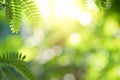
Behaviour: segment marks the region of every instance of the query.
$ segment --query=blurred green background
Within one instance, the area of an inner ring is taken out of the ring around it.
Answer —
[[[21,28],[21,32],[17,34],[13,34],[11,33],[7,19],[6,20],[4,9],[0,9],[0,53],[12,51],[18,51],[27,56],[26,61],[29,65],[29,66],[32,72],[33,71],[37,78],[37,80],[120,80],[120,25],[120,1],[118,0],[108,0],[107,4],[107,8],[104,10],[99,10],[94,3],[93,0],[88,0],[87,2],[82,0],[37,0],[37,3],[40,9],[41,17],[41,25],[39,26],[31,26],[27,21],[23,19],[23,20]]]

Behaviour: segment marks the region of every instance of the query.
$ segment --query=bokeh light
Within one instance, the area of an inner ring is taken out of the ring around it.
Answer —
[[[70,44],[75,45],[79,45],[79,44],[81,41],[81,35],[79,33],[75,32],[71,34],[69,40]]]
[[[73,74],[71,73],[67,73],[66,75],[65,73],[63,80],[75,80],[75,78]]]
[[[87,25],[91,22],[92,18],[92,16],[90,15],[91,14],[87,12],[84,12],[80,13],[80,14],[79,18],[78,18],[81,24],[83,25]]]

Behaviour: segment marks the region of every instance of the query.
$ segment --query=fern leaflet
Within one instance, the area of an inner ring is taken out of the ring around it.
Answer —
[[[4,64],[4,67],[6,65],[10,67],[12,67],[19,73],[25,77],[30,80],[35,80],[35,78],[31,72],[28,68],[23,60],[26,59],[24,58],[26,57],[21,54],[12,52],[10,53],[5,53],[0,56],[0,63],[3,64]],[[5,76],[5,75],[6,74],[2,75]]]
[[[94,0],[95,3],[97,7],[101,10],[106,8],[106,6],[107,0]]]
[[[11,29],[13,33],[16,32],[18,32],[20,29],[21,22],[22,16],[22,9],[20,5],[19,6],[20,0],[6,0],[6,15],[8,19],[10,26]]]
[[[36,24],[41,23],[39,22],[41,17],[40,18],[39,10],[36,5],[34,1],[32,0],[22,0],[21,2],[23,10],[23,12],[25,15],[29,20],[32,24]]]

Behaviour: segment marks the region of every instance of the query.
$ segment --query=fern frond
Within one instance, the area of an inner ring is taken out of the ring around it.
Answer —
[[[5,53],[0,56],[0,63],[1,63],[14,68],[16,71],[25,77],[30,80],[35,80],[35,78],[32,73],[26,65],[24,61],[23,61],[25,58],[26,57],[21,54],[13,52],[9,53]]]
[[[25,14],[25,15],[28,19],[30,22],[30,23],[35,24],[39,24],[40,22],[40,18],[41,18],[39,13],[39,9],[38,9],[36,4],[34,0],[5,0],[6,13],[10,26],[11,29],[13,33],[16,32],[16,33],[19,32],[22,20],[22,13]]]
[[[0,0],[0,10],[2,10],[5,6],[5,4],[4,0]]]
[[[6,73],[0,68],[1,75],[2,79],[6,80],[10,80],[9,79]]]
[[[39,9],[38,9],[36,4],[34,0],[21,0],[22,8],[23,8],[23,12],[25,15],[29,20],[32,24],[37,24],[41,22],[39,22],[41,18],[40,16]]]
[[[10,27],[13,33],[16,32],[18,32],[20,30],[22,15],[22,9],[20,5],[20,0],[6,0],[5,4],[6,2],[6,14],[9,21]]]
[[[17,71],[22,75],[28,79],[31,80],[35,80],[35,78],[31,72],[25,64],[26,63],[20,62],[12,62],[11,64],[15,69]]]
[[[0,4],[5,4],[5,0],[0,0]]]
[[[106,8],[107,0],[94,0],[95,3],[97,7],[101,10]]]
[[[5,67],[1,68],[3,72],[4,71],[5,74],[6,72],[7,77],[12,80],[18,80],[18,76],[14,76],[17,75],[13,70],[14,69],[8,66],[4,66]],[[6,79],[5,78],[5,80],[6,80]]]

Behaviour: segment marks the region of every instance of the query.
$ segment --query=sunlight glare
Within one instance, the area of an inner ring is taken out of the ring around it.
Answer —
[[[40,12],[43,18],[48,18],[49,17],[51,13],[50,4],[50,0],[36,0],[36,4],[37,3],[40,10]]]
[[[71,8],[75,7],[74,6],[75,0],[55,0],[54,5],[53,3],[55,15],[58,17],[61,17],[69,14],[70,12],[71,14]]]
[[[81,13],[81,9],[80,8],[76,6],[72,6],[69,12],[68,13],[69,16],[74,19],[78,19]]]
[[[94,0],[88,0],[87,3],[87,8],[91,10],[97,10],[97,6],[95,5]]]
[[[66,1],[62,0],[56,0],[54,3],[54,12],[57,17],[61,17],[68,16],[74,19],[80,20],[78,21],[83,25],[87,25],[91,22],[92,18],[91,14],[87,12],[83,12],[80,7],[76,6],[75,1],[76,0],[64,0]]]
[[[54,0],[51,5],[51,1],[49,0],[37,0],[37,2],[39,6],[41,15],[42,15],[42,17],[46,19],[47,18],[53,17],[50,15],[52,14],[57,18],[59,18],[67,16],[73,19],[77,19],[82,25],[87,25],[91,22],[92,18],[91,14],[87,12],[82,11],[82,9],[78,6],[75,4],[76,0]],[[90,3],[92,2],[89,0],[89,4]],[[92,9],[92,4],[91,7]],[[94,4],[93,7],[95,6]]]
[[[80,34],[75,32],[76,33],[73,33],[71,34],[69,39],[71,44],[74,45],[76,45],[80,43],[81,42],[81,38]]]
[[[87,12],[82,12],[79,17],[79,22],[83,25],[87,25],[91,22],[92,18],[91,14]]]

